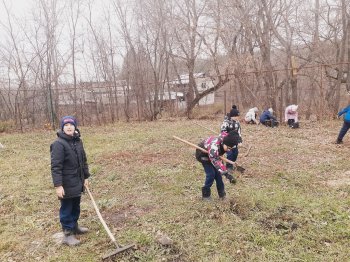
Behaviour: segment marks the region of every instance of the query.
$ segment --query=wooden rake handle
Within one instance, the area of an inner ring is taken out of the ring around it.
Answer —
[[[195,123],[195,124],[209,131],[210,131],[215,134],[216,132],[217,134],[217,132],[200,124],[196,122]],[[246,154],[243,156],[247,156],[248,155],[251,148],[252,147],[248,145],[248,149],[247,146],[241,144],[238,146],[244,148],[248,150]]]
[[[208,151],[194,144],[180,138],[176,136],[174,136],[172,137],[180,141],[193,147],[202,151],[203,152],[208,154]],[[236,163],[224,157],[220,156],[219,156],[221,160],[222,160],[233,165],[237,165]]]
[[[86,189],[88,193],[93,205],[96,212],[103,226],[111,240],[115,245],[118,249],[119,247],[118,243],[117,243],[115,238],[108,227],[103,218],[93,197],[88,187],[89,186],[85,186]]]

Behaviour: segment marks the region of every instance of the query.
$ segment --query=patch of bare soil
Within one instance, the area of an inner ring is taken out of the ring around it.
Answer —
[[[323,181],[324,184],[331,187],[337,188],[350,185],[350,171],[347,171],[347,172],[340,174],[339,174],[336,176],[334,176],[330,179]]]
[[[286,234],[299,228],[300,226],[299,224],[294,221],[294,215],[299,212],[295,208],[288,206],[283,206],[278,208],[275,212],[268,216],[260,220],[259,222],[265,230],[274,231],[280,234]]]
[[[253,203],[248,200],[246,201],[238,197],[235,199],[231,199],[230,202],[230,211],[238,217],[243,220],[248,219],[251,215],[251,214],[260,210],[262,208],[257,204]]]
[[[139,219],[139,218],[145,214],[150,212],[156,208],[151,206],[145,207],[139,207],[132,205],[128,205],[128,206],[121,208],[123,209],[115,210],[110,210],[106,212],[104,212],[104,215],[108,221],[116,227],[120,228],[124,225],[126,221],[135,220]]]

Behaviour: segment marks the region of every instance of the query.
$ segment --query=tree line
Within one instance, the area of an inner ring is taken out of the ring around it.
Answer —
[[[343,0],[316,0],[312,1],[292,0],[172,0],[102,1],[80,0],[33,0],[33,8],[25,18],[19,17],[8,1],[2,0],[2,6],[7,14],[0,26],[3,35],[0,48],[0,121],[13,121],[16,127],[37,126],[48,121],[54,128],[60,115],[70,113],[87,123],[104,123],[130,119],[157,120],[165,109],[173,115],[175,105],[164,108],[166,93],[170,98],[171,84],[175,79],[181,83],[181,75],[188,75],[188,81],[182,85],[186,104],[183,114],[190,118],[199,100],[210,93],[229,88],[240,107],[245,109],[252,106],[271,107],[281,112],[288,103],[301,104],[307,119],[316,111],[326,111],[333,115],[339,108],[342,99],[350,88],[350,2]],[[212,80],[213,86],[200,93],[196,78],[197,72],[205,72]],[[93,86],[103,87],[104,92],[99,94]],[[87,92],[92,96],[88,104],[84,97]]]

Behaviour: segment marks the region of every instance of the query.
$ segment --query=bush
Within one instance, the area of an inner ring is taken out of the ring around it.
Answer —
[[[13,129],[14,129],[15,125],[13,121],[0,121],[0,133],[7,132]]]
[[[211,105],[207,105],[197,106],[193,109],[192,116],[193,118],[200,119],[215,119],[219,116],[218,115],[223,118],[224,114],[222,106],[224,105],[218,103]]]

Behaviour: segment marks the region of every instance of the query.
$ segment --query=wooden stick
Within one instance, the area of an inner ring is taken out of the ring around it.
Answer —
[[[193,147],[202,151],[203,152],[208,154],[208,151],[194,144],[180,138],[176,136],[174,136],[172,137],[180,141]],[[220,156],[219,156],[221,160],[222,160],[228,163],[235,165],[237,165],[236,163],[224,157]]]
[[[244,155],[244,157],[247,157],[252,147],[251,145],[250,145],[247,151]]]
[[[117,243],[115,238],[111,232],[107,225],[102,217],[102,216],[92,195],[88,187],[86,185],[85,187],[89,195],[93,205],[97,214],[99,219],[111,240],[115,245],[118,249],[119,247],[118,243]]]
[[[209,131],[210,131],[215,134],[216,132],[213,130],[197,123],[195,121],[195,124]],[[247,149],[247,147],[241,144],[241,145],[238,146],[241,147]],[[249,153],[249,152],[251,148],[251,147],[250,145],[247,152]],[[248,154],[247,153],[243,156],[247,156]]]

